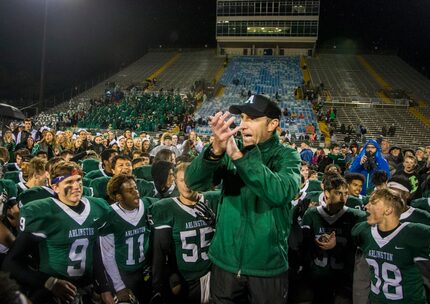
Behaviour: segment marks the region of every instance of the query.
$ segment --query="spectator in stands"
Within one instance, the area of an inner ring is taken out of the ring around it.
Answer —
[[[386,172],[389,177],[390,173],[388,162],[382,157],[380,147],[378,143],[374,140],[369,140],[365,145],[362,150],[354,160],[351,166],[350,171],[352,173],[358,173],[362,174],[365,178],[365,182],[361,194],[366,195],[367,188],[372,188],[373,186],[371,179],[373,175],[376,171],[382,170]]]
[[[425,149],[422,147],[418,147],[415,152],[415,156],[417,160],[417,166],[416,170],[417,172],[421,172],[426,166],[427,160],[428,159],[424,158],[425,153]]]
[[[92,136],[90,135],[92,134],[88,132],[84,129],[80,129],[79,131],[78,129],[79,137],[82,141],[81,145],[82,145],[84,151],[87,150],[91,149],[91,140],[88,139],[88,135]]]
[[[36,143],[33,148],[32,153],[34,155],[38,155],[36,154],[40,151],[47,153],[48,159],[54,156],[55,156],[54,149],[56,145],[56,137],[54,131],[50,130],[44,130],[42,134],[42,140]]]
[[[33,137],[29,136],[30,137],[27,137],[26,143],[24,147],[22,148],[25,148],[31,152],[33,149],[34,145],[34,141]]]
[[[303,161],[306,161],[309,166],[312,162],[313,153],[309,146],[309,142],[305,141],[303,143],[302,141],[300,148],[301,146],[300,156]]]
[[[392,123],[388,130],[388,136],[395,136],[396,130],[395,124],[393,123]]]
[[[134,146],[134,150],[137,151],[142,152],[142,139],[139,137],[135,137],[133,140]]]
[[[314,153],[313,157],[312,158],[312,165],[318,166],[322,159],[324,159],[325,155],[325,152],[323,148],[319,147],[318,147]]]
[[[151,149],[150,146],[151,145],[150,140],[146,139],[144,141],[143,139],[142,146],[142,152],[149,153]]]
[[[122,153],[123,155],[127,156],[131,159],[132,159],[134,148],[134,142],[132,138],[127,138],[126,141],[125,147]]]
[[[416,198],[420,198],[422,193],[421,188],[421,182],[420,177],[417,171],[416,170],[417,164],[417,160],[415,156],[407,155],[404,158],[403,165],[403,169],[401,170],[397,170],[393,177],[401,176],[405,178],[409,181],[410,187],[410,193],[412,197],[412,199]]]
[[[74,143],[73,152],[74,154],[78,154],[83,152],[86,151],[86,150],[83,145],[83,141],[82,141],[81,137],[80,137],[76,138],[76,139]]]
[[[389,151],[390,155],[387,158],[388,163],[390,168],[390,174],[393,175],[394,175],[396,171],[400,168],[403,162],[403,157],[402,150],[399,146],[395,145],[394,145],[390,147]]]
[[[330,164],[334,164],[338,165],[341,169],[342,173],[344,171],[345,167],[345,156],[340,153],[340,148],[338,144],[334,143],[333,143],[330,148],[328,155],[323,158],[320,162],[318,166],[318,171],[321,172],[325,172],[325,167]]]
[[[5,147],[8,150],[10,159],[13,159],[14,157],[14,152],[16,145],[13,135],[11,130],[8,129],[3,132],[3,136],[1,138],[1,146]]]
[[[430,146],[426,146],[425,149],[425,157],[426,159],[430,159]]]
[[[155,156],[159,151],[165,149],[170,150],[175,153],[176,156],[179,156],[181,154],[177,147],[172,145],[172,138],[170,134],[166,133],[162,136],[161,140],[161,144],[153,149],[151,150],[150,154],[151,156]]]
[[[388,139],[384,138],[381,141],[380,146],[381,144],[381,155],[387,160],[390,154],[390,143]]]

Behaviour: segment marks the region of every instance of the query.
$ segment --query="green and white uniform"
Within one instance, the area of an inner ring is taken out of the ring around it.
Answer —
[[[379,232],[377,226],[371,226],[364,222],[355,226],[352,231],[353,236],[356,236],[359,245],[363,252],[370,269],[371,289],[369,297],[372,304],[380,303],[422,304],[427,303],[421,274],[414,262],[429,259],[430,233],[430,227],[425,225],[406,222],[401,224],[393,231],[389,235],[382,237]]]
[[[315,208],[309,208],[304,215],[302,227],[303,230],[309,229],[310,234],[313,238],[309,240],[313,245],[314,241],[324,234],[329,234],[335,231],[336,237],[336,246],[330,250],[323,250],[316,246],[312,246],[312,260],[310,269],[311,275],[314,280],[334,280],[339,282],[333,285],[345,284],[352,285],[352,273],[354,261],[355,250],[356,248],[351,236],[351,229],[359,222],[365,220],[367,214],[362,211],[344,206],[339,212],[333,215],[329,215],[322,205]]]
[[[416,208],[412,207],[409,207],[406,211],[401,214],[400,218],[400,222],[404,222],[419,223],[427,225],[430,225],[430,213],[421,209]]]
[[[430,212],[430,198],[423,197],[423,198],[416,199],[411,202],[411,206],[419,209],[424,210],[428,212]]]
[[[209,272],[211,265],[208,255],[208,250],[214,234],[214,229],[207,224],[204,220],[198,218],[196,211],[192,207],[182,204],[177,197],[162,199],[154,204],[152,210],[152,217],[154,224],[154,229],[172,229],[172,234],[175,250],[178,269],[182,276],[187,281],[192,281],[200,278]],[[201,198],[201,201],[208,205],[216,213],[219,197],[219,192],[214,192],[205,192]]]
[[[103,224],[99,231],[100,235],[100,245],[102,254],[103,262],[108,273],[112,280],[115,290],[118,291],[126,287],[121,277],[120,272],[132,272],[143,269],[145,265],[149,247],[150,226],[148,220],[148,214],[151,203],[151,198],[145,198],[139,202],[139,208],[130,211],[124,209],[117,203],[112,204],[109,212],[103,220]]]
[[[31,202],[33,203],[25,205],[21,208],[20,229],[21,232],[28,232],[41,239],[39,243],[40,261],[39,270],[44,273],[59,278],[64,278],[79,285],[85,284],[89,283],[93,273],[93,246],[97,236],[98,224],[98,220],[107,214],[108,210],[107,203],[100,199],[90,198],[82,198],[81,201],[84,205],[83,211],[79,214],[60,201],[54,198],[48,198]]]
[[[111,177],[100,177],[91,181],[90,188],[94,189],[93,190],[93,196],[105,199],[107,199],[107,185]],[[142,179],[137,179],[136,182],[138,189],[140,197],[153,197],[155,194],[154,188],[154,184],[151,182],[146,181]]]

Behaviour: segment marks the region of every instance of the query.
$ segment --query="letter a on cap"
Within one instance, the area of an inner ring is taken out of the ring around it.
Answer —
[[[244,103],[249,104],[253,104],[254,102],[254,100],[255,96],[254,95],[250,96],[250,98]]]

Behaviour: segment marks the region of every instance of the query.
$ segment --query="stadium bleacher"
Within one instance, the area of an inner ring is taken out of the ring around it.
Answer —
[[[317,122],[311,106],[310,102],[303,100],[296,100],[294,96],[294,92],[297,87],[303,84],[303,76],[300,67],[300,62],[299,57],[258,57],[244,56],[242,57],[236,57],[231,59],[227,68],[221,78],[220,83],[225,86],[224,96],[207,100],[201,107],[196,114],[196,118],[206,118],[220,110],[227,110],[230,105],[243,102],[247,98],[248,90],[253,94],[263,94],[279,101],[279,106],[283,109],[288,109],[291,113],[295,113],[299,116],[303,113],[304,119],[297,118],[293,119],[282,117],[280,125],[283,130],[286,130],[299,136],[305,134],[305,127],[310,124],[317,126]],[[210,134],[210,128],[207,126],[199,126],[196,131],[200,134]],[[316,128],[318,135],[319,130]]]

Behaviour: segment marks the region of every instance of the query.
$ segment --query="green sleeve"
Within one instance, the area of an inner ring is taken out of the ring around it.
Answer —
[[[96,197],[100,198],[104,198],[106,197],[107,189],[107,181],[104,179],[106,178],[97,178],[93,180],[92,180],[90,184],[90,186],[93,190],[93,196]]]
[[[154,191],[154,184],[151,182],[141,179],[137,179],[137,185],[140,197],[153,197],[155,192]]]
[[[160,228],[165,228],[169,227],[172,228],[173,226],[173,217],[171,213],[168,208],[169,208],[167,204],[166,203],[172,199],[167,198],[169,199],[164,199],[159,201],[152,206],[152,218],[154,226],[155,229]]]
[[[9,201],[11,199],[17,198],[17,189],[16,185],[13,181],[5,179],[3,180],[2,181],[6,189]]]
[[[46,215],[45,217],[46,211],[38,205],[40,204],[30,204],[23,206],[20,210],[20,224],[19,228],[21,232],[27,232],[35,234],[39,236],[46,236],[46,228],[50,225],[45,224]]]
[[[273,157],[277,158],[273,161],[274,167],[273,169],[268,168],[263,162],[259,148],[256,146],[241,158],[233,162],[237,168],[239,175],[243,181],[251,190],[258,197],[262,198],[270,207],[280,207],[289,204],[294,198],[299,191],[300,187],[300,157],[298,153],[292,149],[288,148],[284,148]]]
[[[214,177],[215,172],[228,160],[226,155],[219,160],[209,160],[208,155],[208,151],[212,148],[209,146],[205,150],[200,153],[198,157],[193,160],[191,164],[187,169],[185,173],[185,179],[186,183],[190,189],[197,191],[206,191],[211,188]]]
[[[312,229],[313,225],[313,215],[315,208],[308,208],[305,213],[304,213],[301,227],[307,229]]]

